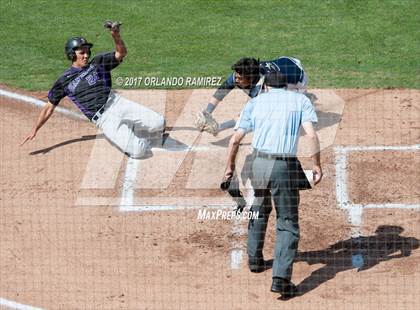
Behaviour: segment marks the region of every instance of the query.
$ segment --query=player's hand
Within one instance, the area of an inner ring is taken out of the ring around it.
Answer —
[[[37,132],[34,130],[32,130],[30,134],[26,137],[22,141],[20,144],[20,146],[24,145],[28,140],[33,140],[35,137]]]
[[[313,176],[314,185],[317,185],[321,180],[323,176],[323,174],[321,166],[315,165],[314,165],[312,170]]]
[[[110,30],[113,35],[116,34],[118,34],[120,31],[120,27],[122,24],[122,23],[118,21],[114,21],[109,20],[105,21],[103,25],[106,29]]]
[[[233,173],[229,173],[227,176],[225,172],[225,176],[224,176],[220,185],[220,189],[223,191],[227,191],[229,189],[231,181],[233,177]]]
[[[226,167],[225,173],[223,178],[223,182],[227,181],[232,179],[234,173],[235,167],[228,167],[227,169]]]

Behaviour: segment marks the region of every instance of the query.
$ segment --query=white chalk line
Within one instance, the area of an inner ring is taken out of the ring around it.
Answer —
[[[181,210],[202,208],[204,206],[178,206],[174,205],[160,206],[133,206],[135,186],[138,171],[139,161],[134,159],[128,158],[126,167],[119,211],[123,212],[156,211]],[[171,152],[175,151],[184,152],[206,152],[222,148],[218,146],[191,146],[181,147],[174,145],[167,144],[165,148],[153,148],[152,152]],[[43,107],[47,102],[28,96],[0,89],[0,95],[7,97],[40,107]],[[79,113],[60,107],[56,107],[55,111],[59,113],[79,119],[86,120],[85,116]],[[234,264],[239,266],[242,259],[242,253],[235,255]],[[226,206],[218,205],[213,206],[207,206],[207,208],[226,208]],[[35,308],[25,308],[28,309],[37,309]],[[1,298],[0,301],[4,301]]]
[[[411,145],[391,146],[341,146],[335,147],[335,150],[347,152],[352,151],[383,151],[390,150],[403,151],[420,150],[420,144],[415,144],[417,145]]]
[[[134,159],[129,158],[127,161],[120,204],[119,211],[124,212],[155,211],[186,210],[184,209],[197,209],[205,207],[200,205],[190,206],[164,205],[156,206],[137,206],[133,205],[135,186],[137,176],[139,161]],[[165,148],[153,148],[152,152],[191,152],[206,152],[214,150],[218,150],[223,147],[215,146],[210,147],[208,146],[187,146],[185,147],[167,144]],[[40,107],[43,107],[47,102],[28,96],[0,89],[0,95],[7,97]],[[86,120],[85,116],[79,113],[60,107],[56,107],[55,111],[59,113],[79,119]],[[204,206],[210,208],[227,208],[224,205]],[[233,263],[240,266],[239,255],[236,255],[238,258],[233,261],[239,261],[239,263]]]
[[[342,208],[346,207],[349,203],[349,200],[347,192],[347,172],[346,167],[347,169],[346,152],[341,149],[336,150],[335,156],[336,176],[336,199],[339,207]]]
[[[231,247],[232,249],[230,253],[230,266],[232,270],[237,270],[241,269],[242,262],[243,262],[244,251],[242,243],[235,242],[231,242]],[[238,236],[245,235],[246,231],[241,224],[241,220],[234,220],[232,228],[232,236]],[[247,190],[246,191],[245,200],[247,204],[247,207],[251,208],[254,198],[254,193],[251,185],[248,179],[246,186]]]
[[[129,158],[127,162],[125,173],[121,198],[121,202],[119,206],[119,212],[140,212],[163,211],[186,210],[206,208],[213,209],[224,209],[229,208],[229,206],[223,205],[209,205],[205,206],[201,205],[150,205],[146,206],[133,205],[135,186],[139,164],[139,160]],[[237,270],[241,268],[243,257],[243,249],[235,242],[231,242],[231,247],[233,248],[230,253],[230,269]],[[232,231],[233,235],[241,235],[243,232],[239,220],[235,220],[232,227]]]
[[[135,160],[129,159],[127,163],[125,180],[128,180],[128,182],[124,182],[123,191],[121,202],[121,205],[131,205],[133,197],[134,187],[138,163]],[[196,146],[180,147],[172,146],[168,145],[168,148],[157,148],[152,150],[155,152],[167,152],[176,151],[187,152],[191,151],[198,152],[207,152],[211,150],[215,150],[221,148],[216,146],[212,147],[202,146]],[[35,98],[3,90],[0,89],[0,95],[19,100],[28,103],[32,104],[39,107],[43,107],[46,103]],[[81,119],[85,120],[84,116],[80,114],[64,108],[58,107],[55,110],[60,113]]]
[[[338,204],[340,208],[358,210],[366,208],[370,208],[374,209],[385,208],[412,209],[420,209],[420,205],[396,204],[370,204],[362,205],[351,204],[348,197],[347,188],[346,158],[347,152],[354,151],[378,151],[395,150],[399,151],[408,150],[420,150],[420,145],[413,145],[411,146],[344,146],[336,147],[336,195]],[[203,206],[191,206],[187,207],[179,206],[133,206],[134,188],[134,184],[136,180],[138,164],[138,160],[129,159],[127,163],[120,206],[119,210],[124,212],[133,211],[153,211],[174,210],[198,208]],[[187,152],[191,151],[200,152],[207,152],[221,148],[216,146],[211,147],[205,146],[194,146],[180,147],[168,145],[168,148],[154,148],[153,152],[170,152],[174,151]],[[41,107],[45,105],[44,101],[28,96],[0,89],[0,95]],[[79,119],[87,120],[82,114],[60,107],[54,109],[59,113]],[[351,222],[361,223],[361,218],[362,212],[350,212]],[[237,254],[232,254],[234,258]],[[222,206],[213,206],[219,208]]]
[[[226,147],[216,146],[199,145],[193,146],[182,147],[172,146],[168,146],[164,144],[162,148],[152,148],[152,152],[202,152],[217,151],[221,149],[226,149]]]
[[[0,304],[1,308],[4,307],[20,310],[44,310],[41,308],[33,307],[28,305],[22,304],[9,300],[2,298],[0,298]]]
[[[354,204],[350,202],[348,194],[347,183],[347,152],[368,151],[416,151],[420,150],[420,144],[414,145],[388,146],[339,146],[334,148],[335,152],[336,182],[336,198],[339,209],[340,208],[348,211],[348,218],[351,225],[351,234],[352,238],[356,238],[361,235],[360,231],[362,222],[363,209],[404,209],[415,210],[420,209],[420,204],[387,203],[377,204],[367,203],[369,204]]]
[[[119,208],[119,212],[139,212],[162,211],[187,210],[204,208],[215,209],[224,209],[229,208],[229,206],[223,205],[180,205],[151,205],[145,206],[133,205],[135,186],[139,164],[139,160],[129,158],[127,162],[124,179],[121,201]],[[243,248],[235,242],[231,242],[232,249],[230,253],[230,265],[231,269],[236,270],[240,269],[243,259]],[[232,235],[241,235],[244,233],[239,220],[235,220],[232,227]],[[248,190],[247,201],[248,203],[250,190],[249,192]],[[251,191],[252,199],[253,195]]]
[[[43,101],[29,96],[23,95],[8,91],[0,89],[0,95],[21,101],[27,103],[40,107],[42,107],[47,103]],[[56,111],[62,114],[73,117],[73,118],[80,119],[87,121],[87,118],[83,115],[79,113],[60,107],[56,107],[55,110]]]
[[[347,209],[360,207],[364,209],[410,209],[414,210],[416,209],[420,209],[420,204],[402,204],[392,203],[388,203],[386,204],[353,204],[349,207],[344,208]]]
[[[35,98],[0,89],[0,96],[4,96],[31,104],[42,107],[46,104],[42,101]],[[18,303],[13,301],[2,298],[0,298],[0,306],[7,307],[12,309],[25,310],[42,310],[42,309],[23,304]],[[56,110],[60,113],[64,114],[80,119],[85,119],[82,115],[66,109],[57,106]]]
[[[122,207],[127,206],[125,207],[133,205],[134,193],[135,189],[135,185],[137,177],[137,173],[139,164],[139,160],[128,158],[123,182],[123,187],[121,195],[120,212]]]
[[[243,258],[243,250],[241,244],[235,241],[231,241],[230,247],[233,249],[230,252],[230,268],[234,270],[237,270],[241,268],[241,266]],[[233,221],[232,230],[231,229],[233,237],[238,236],[245,234],[241,226],[241,220],[237,219]]]
[[[209,146],[205,145],[191,146],[178,146],[174,143],[165,143],[162,148],[152,148],[152,152],[206,152],[219,150],[225,148],[222,146],[213,145]],[[47,102],[28,96],[0,89],[0,96],[4,96],[30,104],[37,106],[42,108]],[[56,107],[55,111],[64,115],[70,116],[70,117],[87,121],[89,120],[86,117],[80,113],[61,107]]]
[[[124,212],[137,212],[160,211],[166,211],[183,210],[206,209],[226,209],[230,207],[231,206],[221,205],[166,205],[122,205],[122,203],[119,207],[119,211]]]

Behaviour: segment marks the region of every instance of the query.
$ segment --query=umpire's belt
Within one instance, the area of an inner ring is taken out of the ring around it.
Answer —
[[[254,149],[253,154],[253,156],[263,158],[275,160],[283,160],[292,161],[297,160],[297,157],[295,155],[289,154],[272,154],[259,151]]]
[[[253,156],[256,157],[265,158],[275,160],[282,160],[287,162],[288,172],[291,186],[300,190],[310,189],[311,185],[306,176],[299,161],[295,155],[289,154],[273,154],[261,152],[254,149]]]

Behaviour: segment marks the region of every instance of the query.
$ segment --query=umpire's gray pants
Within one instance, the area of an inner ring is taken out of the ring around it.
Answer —
[[[289,280],[291,279],[293,262],[297,252],[299,237],[298,211],[299,197],[299,189],[291,177],[292,173],[288,170],[294,165],[288,165],[288,162],[284,160],[277,160],[255,157],[252,164],[252,176],[251,181],[255,194],[254,202],[251,208],[253,212],[259,211],[258,219],[254,219],[250,220],[248,228],[248,255],[250,260],[262,258],[263,254],[264,239],[266,231],[268,219],[272,208],[271,198],[273,199],[276,211],[276,240],[273,267],[272,271],[273,277],[280,277]]]

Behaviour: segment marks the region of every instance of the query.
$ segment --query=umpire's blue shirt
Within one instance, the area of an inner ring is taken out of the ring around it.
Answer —
[[[313,106],[310,101],[305,95],[292,91],[276,88],[270,88],[267,92],[263,93],[249,101],[246,105],[241,114],[237,128],[241,128],[247,132],[254,131],[252,146],[259,151],[271,154],[285,154],[296,155],[300,128],[302,123],[307,122],[317,122],[317,117]]]

